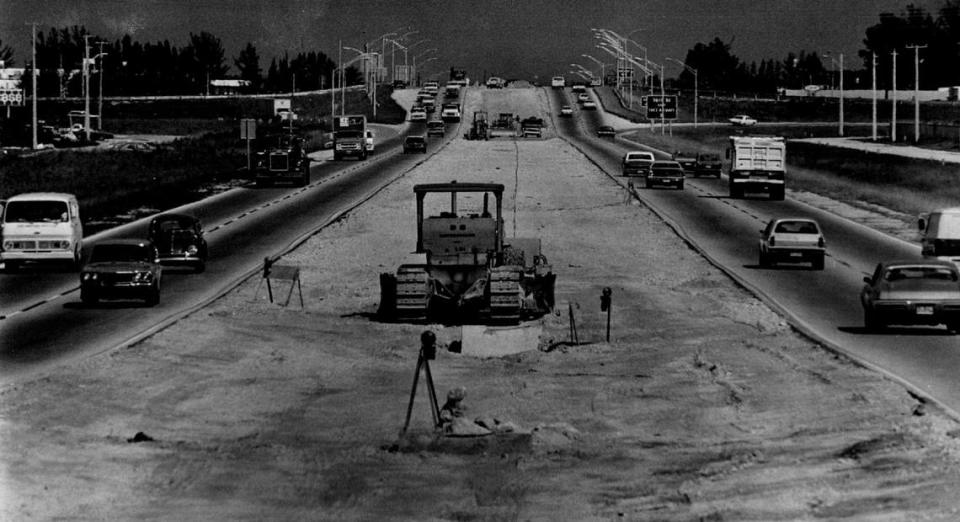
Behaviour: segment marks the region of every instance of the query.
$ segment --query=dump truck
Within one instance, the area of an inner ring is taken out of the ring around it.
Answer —
[[[541,316],[551,311],[554,305],[555,275],[542,252],[540,238],[505,238],[502,212],[504,185],[493,183],[421,183],[415,186],[417,230],[416,250],[409,261],[399,266],[396,273],[381,273],[381,299],[378,314],[384,320],[414,321],[433,320],[460,323],[516,323],[525,318]],[[447,208],[435,215],[425,216],[425,199],[430,195],[441,195],[441,198],[431,197],[431,207]],[[494,198],[494,209],[490,209],[490,195]],[[449,207],[442,206],[444,200],[449,202]]]
[[[769,136],[732,136],[730,140],[730,145],[726,152],[726,156],[731,162],[729,174],[729,193],[731,198],[743,198],[746,193],[766,192],[771,200],[783,200],[785,195],[785,141],[783,137]]]
[[[367,127],[366,116],[362,115],[348,115],[333,118],[333,126],[334,160],[340,160],[348,156],[356,157],[361,160],[365,160],[368,154],[366,142],[366,135]]]
[[[299,186],[304,186],[310,183],[310,159],[304,149],[304,139],[299,136],[286,134],[267,138],[268,146],[263,150],[256,152],[254,159],[254,179],[257,186],[271,186],[278,182],[291,182]]]

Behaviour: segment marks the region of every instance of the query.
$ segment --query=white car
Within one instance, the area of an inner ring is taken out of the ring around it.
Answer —
[[[585,102],[590,101],[591,99],[590,95],[585,92],[581,92],[578,96],[578,101],[582,103]]]
[[[560,116],[565,117],[570,117],[573,115],[573,111],[572,107],[568,105],[565,105],[561,107],[560,112]]]
[[[565,86],[565,78],[562,76],[554,76],[551,80],[551,87],[554,88],[564,88]]]
[[[427,121],[427,113],[425,108],[421,106],[414,106],[410,111],[410,121]]]
[[[728,120],[731,124],[738,126],[751,126],[756,124],[757,120],[747,115],[740,114],[733,117]]]
[[[591,100],[587,100],[589,101],[584,101],[582,104],[582,109],[585,110],[596,110],[597,106],[595,102]]]
[[[493,76],[489,78],[486,83],[486,88],[503,88],[505,81],[501,78]]]
[[[824,237],[818,224],[815,220],[806,218],[779,218],[770,220],[765,228],[760,231],[759,250],[759,266],[764,267],[770,267],[779,262],[794,263],[810,262],[814,270],[822,270],[824,266],[824,259],[826,246]]]

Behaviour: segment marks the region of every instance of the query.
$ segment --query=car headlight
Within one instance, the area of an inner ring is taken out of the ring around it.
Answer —
[[[152,280],[153,276],[152,272],[145,271],[143,272],[137,272],[134,274],[133,281],[136,282],[149,282]]]
[[[88,281],[97,280],[98,276],[98,274],[96,273],[90,272],[86,272],[81,275],[83,281]]]
[[[13,242],[11,241],[7,241],[3,243],[3,246],[4,250],[9,250],[13,249]]]
[[[186,253],[189,255],[195,255],[198,253],[198,249],[196,245],[189,245],[186,249]]]

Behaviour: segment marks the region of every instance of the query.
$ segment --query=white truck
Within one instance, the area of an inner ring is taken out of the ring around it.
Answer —
[[[730,140],[730,145],[726,152],[726,157],[730,160],[729,181],[729,193],[731,198],[743,198],[745,194],[763,192],[768,194],[771,200],[783,200],[785,193],[785,151],[786,145],[783,137],[763,136],[732,136]]]
[[[920,217],[918,225],[921,235],[921,252],[924,257],[935,258],[952,262],[960,265],[960,207],[937,209]]]
[[[565,78],[562,76],[554,76],[551,80],[551,87],[555,89],[563,89],[565,86]]]

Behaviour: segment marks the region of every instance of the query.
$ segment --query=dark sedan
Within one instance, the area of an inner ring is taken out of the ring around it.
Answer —
[[[598,127],[597,132],[597,137],[604,137],[613,139],[616,135],[616,130],[611,126],[606,125]]]
[[[415,136],[410,136],[406,137],[403,146],[403,153],[412,153],[416,152],[425,153],[427,152],[426,138],[422,135]]]
[[[872,276],[864,278],[865,285],[860,296],[864,312],[864,322],[866,330],[875,331],[892,324],[899,325],[944,325],[953,332],[960,332],[960,273],[954,263],[937,260],[921,260],[917,261],[892,261],[878,264]]]
[[[673,187],[682,191],[684,187],[684,172],[680,164],[674,161],[666,160],[654,161],[645,177],[645,187],[650,188],[657,186]]]
[[[193,216],[182,214],[169,213],[157,216],[152,219],[148,228],[148,239],[157,247],[161,264],[192,267],[198,273],[204,271],[207,258],[207,243],[203,236],[203,229],[199,220]]]
[[[143,299],[149,307],[159,303],[161,278],[161,267],[157,249],[150,241],[137,239],[100,240],[93,248],[89,258],[80,273],[80,296],[83,304],[95,304],[101,299]]]

